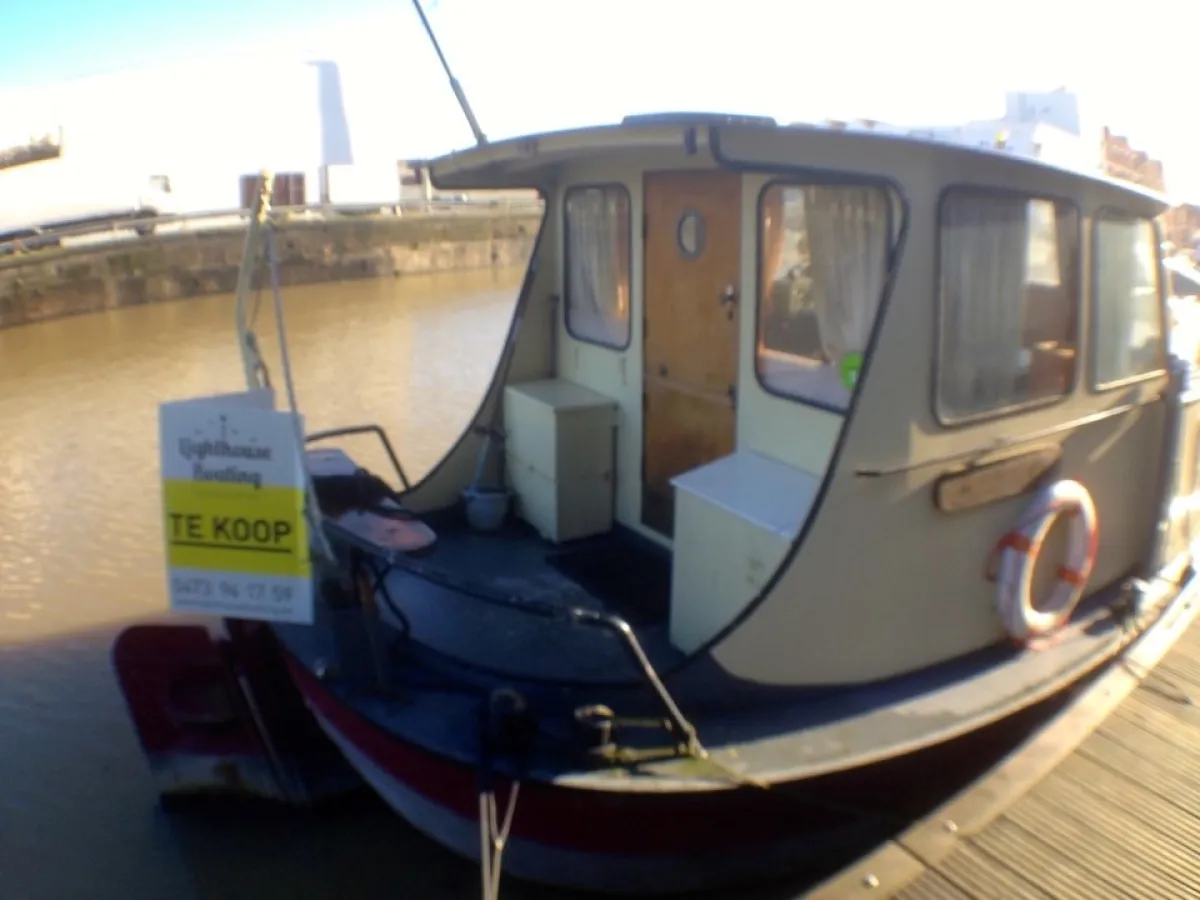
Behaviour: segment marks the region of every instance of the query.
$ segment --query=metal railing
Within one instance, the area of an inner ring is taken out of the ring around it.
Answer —
[[[33,234],[0,242],[0,259],[22,258],[51,249],[82,247],[119,241],[144,239],[153,236],[245,229],[250,213],[248,209],[236,208],[182,214],[139,217],[127,215],[54,228],[29,227]],[[543,208],[540,198],[516,195],[512,196],[461,199],[407,199],[389,203],[349,204],[317,204],[274,208],[269,216],[276,223],[334,221],[358,217],[380,219],[419,217],[535,215]]]

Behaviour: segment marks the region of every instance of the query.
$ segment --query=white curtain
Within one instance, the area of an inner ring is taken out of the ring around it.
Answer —
[[[578,337],[607,345],[624,346],[629,334],[628,297],[628,224],[629,208],[626,194],[616,189],[589,188],[573,191],[567,199],[567,241],[566,315],[569,330]]]
[[[1022,334],[1028,245],[1027,199],[963,194],[949,197],[942,207],[941,243],[942,343],[939,376],[939,396],[945,412],[958,418],[1006,406],[1022,399],[1020,381],[1030,365],[1023,350]]]
[[[864,351],[874,323],[883,289],[890,240],[888,200],[885,192],[876,188],[835,186],[804,187],[804,210],[814,286],[812,293],[823,353],[835,367],[847,353]]]
[[[1097,301],[1095,311],[1095,378],[1101,384],[1122,379],[1130,374],[1131,315],[1137,284],[1137,262],[1134,250],[1136,235],[1127,222],[1098,220],[1096,224],[1097,239],[1095,243],[1097,283],[1094,289]]]

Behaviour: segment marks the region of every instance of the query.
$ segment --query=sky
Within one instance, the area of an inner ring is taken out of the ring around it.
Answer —
[[[426,12],[489,138],[620,119],[628,113],[689,109],[771,115],[781,122],[863,117],[905,125],[947,124],[1002,115],[1005,91],[1066,88],[1079,93],[1091,114],[1165,162],[1169,190],[1200,201],[1200,115],[1187,87],[1193,74],[1170,64],[1194,64],[1195,52],[1177,49],[1200,38],[1200,4],[1192,0],[1152,0],[1131,6],[1072,0],[1012,0],[990,4],[942,0],[825,0],[447,0],[425,0]],[[469,143],[471,138],[409,0],[207,0],[203,3],[141,0],[28,0],[6,4],[0,27],[0,92],[101,73],[262,52],[332,59],[341,66],[347,98],[375,113],[381,144],[399,141],[398,154],[419,158]],[[1156,32],[1184,41],[1168,45]]]

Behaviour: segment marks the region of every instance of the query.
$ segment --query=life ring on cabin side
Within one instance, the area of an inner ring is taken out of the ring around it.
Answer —
[[[1018,526],[1003,536],[998,547],[1000,557],[996,576],[997,588],[997,609],[1006,630],[1013,640],[1022,643],[1055,632],[1071,614],[1080,600],[1095,562],[1098,545],[1098,519],[1094,503],[1087,489],[1075,480],[1060,480],[1050,485],[1038,494]],[[1064,515],[1070,519],[1066,558],[1057,570],[1055,586],[1046,601],[1035,605],[1032,595],[1032,579],[1044,540],[1057,520]]]

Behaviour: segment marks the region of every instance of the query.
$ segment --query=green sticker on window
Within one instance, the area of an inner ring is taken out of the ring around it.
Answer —
[[[863,362],[861,353],[855,352],[851,352],[846,354],[841,358],[840,367],[841,378],[847,389],[853,391],[855,387]]]

